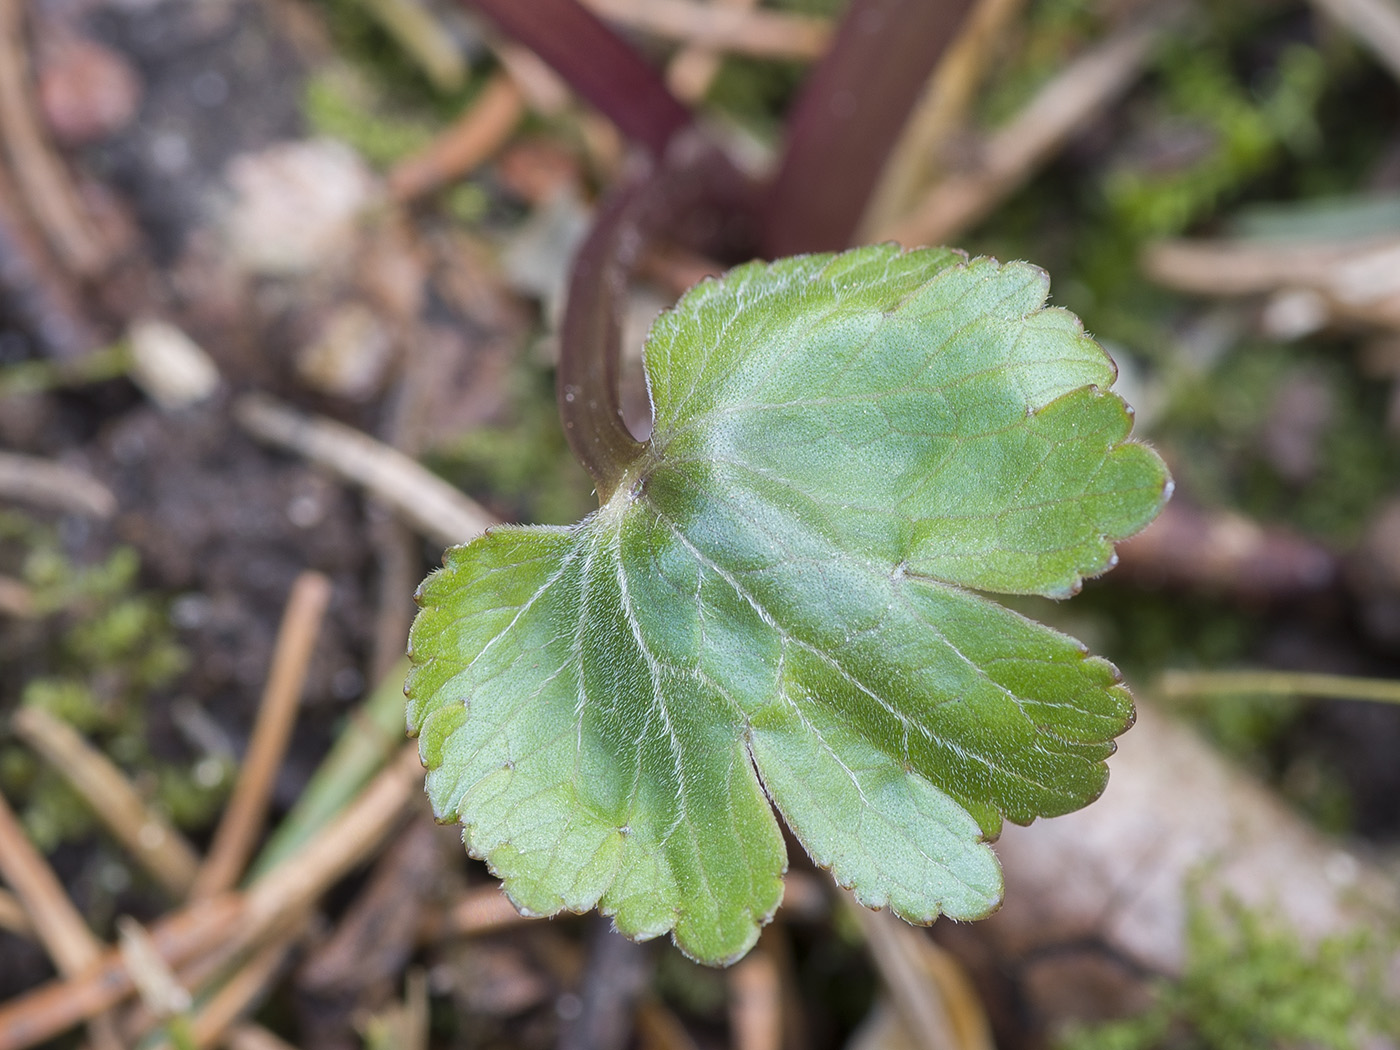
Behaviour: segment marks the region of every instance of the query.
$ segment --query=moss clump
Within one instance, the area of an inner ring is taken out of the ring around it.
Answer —
[[[1180,126],[1196,131],[1210,144],[1188,163],[1154,169],[1149,166],[1120,166],[1107,174],[1103,191],[1119,222],[1138,236],[1175,234],[1214,210],[1219,202],[1268,170],[1286,153],[1303,158],[1320,149],[1322,138],[1315,115],[1327,82],[1325,62],[1316,49],[1298,44],[1284,50],[1258,89],[1245,83],[1232,68],[1224,47],[1202,47],[1198,41],[1180,41],[1166,50],[1159,66],[1164,88],[1157,103],[1162,109],[1152,123],[1158,127]]]
[[[1161,985],[1154,1006],[1138,1017],[1070,1031],[1060,1042],[1061,1050],[1242,1050],[1292,1046],[1353,1050],[1370,1038],[1400,1034],[1400,1007],[1385,989],[1384,966],[1392,945],[1382,945],[1377,937],[1363,934],[1330,938],[1309,950],[1289,928],[1234,901],[1213,907],[1196,900],[1188,918],[1188,957],[1185,971],[1177,981]]]
[[[207,762],[186,765],[165,761],[152,754],[147,731],[146,702],[151,695],[168,688],[188,665],[188,655],[176,642],[163,600],[138,588],[139,561],[134,551],[120,547],[96,565],[77,565],[65,554],[53,532],[18,514],[0,514],[0,552],[30,589],[35,618],[0,636],[0,646],[9,675],[0,684],[0,708],[31,704],[72,725],[118,763],[180,826],[193,827],[207,823],[225,799],[230,778],[226,770],[216,777]],[[19,803],[26,830],[45,853],[62,843],[86,836],[92,829],[92,815],[64,779],[26,749],[14,743],[0,748],[0,789]]]
[[[316,133],[342,141],[360,154],[373,166],[387,168],[399,160],[425,148],[434,138],[434,125],[427,121],[388,113],[367,82],[345,67],[330,67],[310,77],[305,86],[302,107],[307,122]]]

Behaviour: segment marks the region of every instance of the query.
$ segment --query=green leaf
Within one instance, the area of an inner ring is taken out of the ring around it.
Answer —
[[[1074,640],[1004,609],[973,590],[1064,596],[1113,562],[1112,544],[1146,525],[1168,495],[1166,468],[1148,447],[1127,442],[1131,413],[1109,389],[1115,368],[1070,313],[1044,307],[1049,283],[1040,269],[939,251],[879,247],[744,266],[694,289],[654,325],[645,353],[656,424],[650,442],[604,506],[572,528],[501,528],[447,554],[444,569],[425,581],[411,641],[409,724],[418,733],[437,814],[463,822],[468,849],[491,864],[522,911],[543,915],[602,907],[629,937],[672,934],[683,951],[710,964],[741,957],[780,902],[786,856],[774,806],[812,856],[865,903],[919,922],[982,917],[999,905],[1002,876],[988,844],[1004,818],[1019,823],[1080,808],[1102,792],[1113,738],[1132,722],[1131,701],[1114,668]]]

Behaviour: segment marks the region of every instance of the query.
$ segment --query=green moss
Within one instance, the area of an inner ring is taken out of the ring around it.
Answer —
[[[1165,50],[1158,68],[1164,84],[1152,120],[1158,126],[1186,125],[1209,137],[1209,147],[1195,160],[1180,167],[1121,166],[1107,173],[1103,191],[1118,221],[1142,236],[1177,233],[1216,208],[1223,200],[1269,169],[1285,152],[1304,157],[1320,148],[1322,138],[1315,116],[1326,81],[1325,64],[1318,50],[1296,44],[1282,52],[1262,89],[1253,89],[1236,74],[1224,45],[1203,46],[1199,40],[1180,40]]]
[[[188,665],[188,655],[176,642],[163,598],[139,589],[139,558],[130,548],[118,548],[100,563],[79,566],[66,556],[53,532],[20,514],[0,513],[0,559],[13,566],[31,591],[39,622],[26,631],[0,636],[8,667],[19,670],[0,679],[0,709],[20,704],[40,707],[86,736],[140,784],[151,784],[155,802],[185,828],[206,824],[226,796],[229,777],[200,776],[200,767],[168,762],[153,755],[148,741],[147,702],[169,688]],[[14,743],[0,749],[0,788],[18,803],[24,823],[36,843],[45,851],[91,833],[94,824],[86,805],[54,770]]]
[[[368,83],[344,67],[332,67],[318,72],[306,81],[303,98],[303,113],[308,123],[316,133],[341,140],[361,154],[371,165],[388,168],[397,161],[422,149],[433,140],[434,128],[428,121],[389,113],[382,99],[378,98]]]
[[[1180,484],[1199,502],[1236,509],[1256,518],[1292,526],[1305,533],[1343,546],[1356,540],[1400,472],[1400,450],[1386,432],[1386,390],[1361,376],[1339,355],[1335,346],[1242,345],[1228,355],[1210,372],[1178,372],[1167,412],[1157,425],[1155,435],[1178,466]],[[1332,407],[1316,438],[1317,466],[1302,480],[1283,476],[1268,458],[1266,432],[1284,384],[1296,379],[1315,384]]]
[[[1188,917],[1186,969],[1178,980],[1160,985],[1154,1005],[1137,1017],[1070,1032],[1061,1041],[1062,1050],[1245,1050],[1287,1046],[1307,1046],[1336,1050],[1355,1050],[1370,1037],[1400,1034],[1400,1007],[1386,989],[1384,967],[1395,940],[1364,934],[1328,938],[1313,948],[1306,947],[1294,932],[1271,917],[1233,902],[1214,907],[1195,900]]]
[[[1089,0],[1044,0],[1039,3],[1031,4],[1019,33],[1014,23],[1008,34],[1011,46],[1005,48],[1005,60],[988,79],[978,101],[977,121],[994,128],[1014,118],[1064,66],[1101,36],[1105,28],[1100,6]]]

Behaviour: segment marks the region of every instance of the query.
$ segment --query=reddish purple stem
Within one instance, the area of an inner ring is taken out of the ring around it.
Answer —
[[[788,145],[767,206],[763,243],[766,255],[773,258],[801,252],[835,250],[849,246],[890,151],[931,73],[954,36],[974,0],[852,0],[832,47],[809,78],[789,123]]]
[[[586,100],[614,122],[628,139],[646,148],[655,158],[661,158],[673,136],[691,124],[692,113],[670,93],[659,73],[623,39],[575,0],[467,0],[509,35],[534,52]]]

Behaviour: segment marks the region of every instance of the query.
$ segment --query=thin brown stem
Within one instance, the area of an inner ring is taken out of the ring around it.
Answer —
[[[22,1050],[48,1040],[83,1020],[112,1007],[130,995],[134,986],[119,949],[106,951],[95,965],[78,977],[54,981],[0,1004],[0,1050]],[[173,967],[208,950],[210,943],[219,943],[230,937],[239,925],[243,907],[241,899],[232,895],[196,904],[152,926],[151,936],[162,958]]]
[[[1340,675],[1261,670],[1257,671],[1169,671],[1162,675],[1155,690],[1159,696],[1170,699],[1234,695],[1271,696],[1281,698],[1309,697],[1400,704],[1400,680],[1372,679]]]
[[[25,35],[24,6],[19,0],[0,0],[0,139],[4,142],[17,183],[21,186],[35,220],[69,270],[76,275],[87,277],[101,272],[109,263],[109,251],[89,220],[64,165],[47,140],[36,115],[28,58],[31,50]]]
[[[194,879],[200,861],[190,844],[166,818],[150,807],[118,768],[69,725],[37,707],[22,707],[12,718],[15,733],[44,758],[90,806],[98,820],[123,844],[138,863],[173,896],[184,897]]]
[[[312,654],[332,590],[328,577],[308,570],[298,576],[291,591],[277,639],[271,667],[250,744],[236,784],[210,848],[191,889],[192,898],[212,897],[233,887],[246,865],[264,822],[273,784],[292,732]]]

